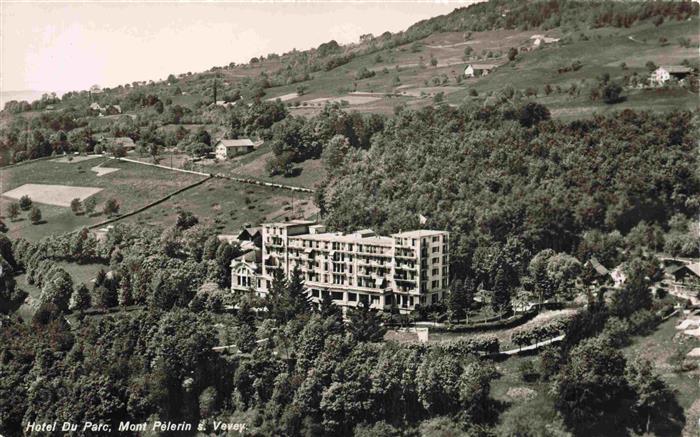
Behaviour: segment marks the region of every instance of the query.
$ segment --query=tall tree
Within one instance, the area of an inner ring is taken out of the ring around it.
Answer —
[[[348,325],[348,329],[352,337],[359,342],[378,342],[382,340],[386,330],[383,326],[380,318],[375,310],[370,309],[369,304],[361,301],[355,308],[348,308],[348,315],[349,320]]]
[[[491,302],[491,306],[494,312],[496,312],[502,317],[503,315],[511,310],[511,295],[512,285],[509,276],[506,272],[506,269],[502,266],[500,266],[497,271],[494,282],[493,291]]]
[[[81,283],[80,285],[76,287],[71,296],[69,308],[73,311],[83,311],[87,309],[91,306],[91,296],[89,290],[85,284]]]
[[[466,304],[467,298],[464,283],[461,279],[456,279],[450,284],[450,288],[447,300],[447,306],[451,319],[460,319],[466,315]]]
[[[625,377],[625,357],[611,345],[607,339],[600,337],[586,340],[570,351],[568,363],[563,367],[555,385],[555,407],[561,413],[566,425],[578,435],[599,435],[603,429],[608,434],[619,435],[626,427],[633,395]]]
[[[266,298],[266,304],[269,313],[279,324],[286,322],[285,305],[286,307],[286,294],[287,282],[284,273],[281,268],[274,268],[272,271],[272,277],[269,292]]]
[[[673,392],[663,380],[653,370],[651,363],[647,360],[636,360],[628,363],[626,377],[636,394],[635,402],[632,407],[635,417],[634,425],[637,432],[641,434],[666,435],[678,435],[682,429],[685,419],[682,408],[679,404]]]
[[[298,266],[295,266],[288,281],[287,290],[287,297],[289,304],[289,319],[310,313],[311,309],[311,302],[308,291],[305,287],[302,274]]]

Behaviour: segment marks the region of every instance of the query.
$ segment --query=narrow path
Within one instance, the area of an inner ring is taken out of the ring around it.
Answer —
[[[251,178],[244,178],[232,176],[228,176],[224,174],[218,173],[215,174],[189,170],[157,164],[145,162],[128,158],[117,158],[111,157],[109,158],[148,166],[156,167],[164,169],[207,177],[215,177],[253,185],[258,185],[289,190],[293,191],[313,193],[315,191],[308,188],[297,186],[276,183],[263,181]]]
[[[425,45],[426,48],[435,49],[450,48],[473,44],[481,42],[478,40],[469,40],[469,41],[451,44],[439,45]]]
[[[230,344],[232,345],[227,345],[212,347],[212,350],[215,351],[220,352],[229,349],[238,349],[238,347],[234,344]],[[258,344],[264,343],[270,340],[270,338],[264,338],[262,339],[256,340],[255,343]]]
[[[271,182],[261,181],[256,179],[248,178],[242,178],[233,176],[229,176],[222,174],[218,173],[213,175],[214,177],[221,178],[243,183],[249,184],[258,185],[295,191],[301,192],[314,193],[314,190],[308,188],[296,186],[275,183]]]
[[[562,341],[566,335],[563,334],[556,337],[536,343],[532,345],[526,346],[520,348],[516,348],[505,351],[501,351],[496,355],[515,355],[522,352],[531,351],[536,350],[545,346]]]
[[[166,166],[159,164],[149,163],[137,160],[124,157],[120,158],[110,157],[110,159],[118,160],[149,166],[161,168],[163,169],[192,174],[208,177],[212,176],[211,174],[207,173],[190,170],[188,170],[172,167]]]

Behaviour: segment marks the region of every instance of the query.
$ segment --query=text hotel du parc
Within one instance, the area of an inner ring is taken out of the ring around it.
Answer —
[[[239,423],[216,421],[209,423],[202,421],[198,423],[162,421],[144,422],[133,423],[129,421],[120,421],[116,427],[116,431],[121,432],[144,432],[148,431],[161,432],[214,431],[221,431],[243,433],[246,428],[246,423]],[[54,421],[54,422],[28,422],[24,428],[25,433],[48,432],[61,432],[70,433],[77,432],[110,433],[115,430],[112,424],[101,422],[95,422],[87,421],[79,423],[65,422]]]

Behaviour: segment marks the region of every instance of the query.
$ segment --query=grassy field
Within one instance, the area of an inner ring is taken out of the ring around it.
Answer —
[[[108,270],[108,267],[101,264],[80,264],[64,262],[55,263],[63,268],[66,272],[70,274],[73,280],[74,286],[83,283],[92,288],[92,281],[99,270],[102,269]],[[42,291],[37,286],[28,284],[26,280],[26,275],[23,274],[16,277],[16,286],[28,293],[28,297],[25,299],[25,303],[18,309],[17,313],[23,320],[27,321],[31,319],[38,306],[38,300]]]
[[[143,212],[125,219],[126,222],[137,223],[146,226],[167,226],[175,223],[179,209],[190,211],[199,217],[201,221],[212,223],[222,234],[237,233],[243,225],[251,226],[267,221],[278,221],[298,216],[311,217],[317,212],[309,194],[240,183],[220,178],[214,178],[201,185],[174,196],[169,200]]]
[[[683,434],[690,436],[697,432],[697,424],[700,417],[700,386],[698,382],[700,371],[696,370],[684,373],[675,373],[668,359],[675,351],[681,336],[675,328],[680,319],[673,317],[658,326],[654,332],[646,337],[634,337],[630,346],[625,347],[622,351],[628,361],[646,359],[651,361],[656,371],[675,392],[677,400],[686,413],[686,427]],[[522,381],[520,367],[525,362],[529,361],[538,366],[538,357],[513,356],[495,364],[501,376],[492,382],[491,393],[494,399],[504,403],[508,407],[501,416],[501,422],[517,417],[522,421],[542,421],[547,424],[547,419],[555,420],[550,391],[551,384],[539,381],[529,382]],[[542,418],[526,417],[534,414]]]
[[[30,223],[26,210],[14,221],[5,218],[11,238],[24,237],[34,241],[49,235],[67,232],[107,219],[101,212],[103,202],[110,198],[116,198],[121,206],[120,213],[132,211],[168,194],[203,179],[199,176],[143,165],[97,157],[79,162],[40,161],[22,166],[5,169],[1,172],[0,182],[4,192],[29,183],[102,188],[94,197],[98,203],[96,213],[90,216],[84,214],[76,215],[67,207],[36,203],[42,213],[42,222],[36,226]],[[295,217],[311,217],[317,213],[310,194],[239,183],[224,179],[216,178],[182,193],[163,203],[124,220],[130,222],[154,226],[166,226],[174,223],[180,209],[192,211],[204,221],[214,224],[222,233],[237,231],[244,225]],[[282,183],[312,186],[318,180],[321,168],[319,160],[304,162],[299,176],[292,178],[271,178],[259,177],[254,170],[259,165],[264,166],[264,160],[269,151],[261,150],[244,157],[241,163],[224,162],[215,170],[236,176],[255,177]],[[105,167],[116,168],[120,170],[99,177],[91,168],[103,162]],[[9,204],[17,201],[0,196],[0,210],[5,214]],[[227,171],[230,165],[242,165],[247,171]]]
[[[688,372],[675,372],[669,360],[682,342],[694,341],[696,347],[700,347],[700,341],[694,340],[674,329],[681,319],[677,317],[673,317],[663,323],[649,336],[635,338],[630,346],[626,347],[623,352],[628,360],[643,359],[649,360],[663,379],[676,393],[676,397],[679,403],[684,409],[686,413],[686,427],[687,435],[692,435],[693,430],[697,431],[697,424],[700,419],[700,385],[698,381],[700,377],[700,369]]]
[[[278,175],[270,177],[265,170],[265,166],[268,159],[272,158],[272,153],[267,145],[262,145],[260,148],[235,160],[219,162],[201,166],[203,171],[215,173],[219,173],[230,176],[252,178],[259,180],[308,188],[312,188],[326,175],[320,159],[315,159],[307,160],[301,163],[295,164],[296,174],[290,177],[286,177]]]
[[[107,199],[114,198],[119,201],[121,213],[133,210],[172,192],[202,179],[202,177],[183,173],[176,173],[163,169],[108,159],[105,166],[120,170],[101,177],[89,169],[103,162],[106,158],[95,158],[86,161],[71,163],[62,163],[55,160],[40,161],[22,166],[5,169],[0,173],[0,184],[3,192],[30,183],[103,188],[94,196],[97,202],[96,213],[91,216],[74,214],[69,208],[42,204],[37,204],[41,210],[43,222],[33,226],[28,219],[28,213],[24,211],[16,221],[5,219],[11,237],[23,237],[36,240],[48,235],[70,231],[107,219],[99,212]],[[16,201],[0,196],[0,211],[6,215],[8,205]]]

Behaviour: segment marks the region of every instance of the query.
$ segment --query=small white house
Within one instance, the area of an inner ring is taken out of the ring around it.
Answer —
[[[681,80],[692,74],[692,69],[687,67],[676,65],[669,65],[667,66],[661,66],[655,70],[651,73],[650,80],[651,84],[659,86],[663,84],[672,78],[679,80]]]
[[[533,45],[534,47],[538,47],[541,45],[545,44],[549,44],[557,42],[561,39],[549,37],[542,35],[534,35],[530,37],[533,41]]]
[[[465,77],[469,77],[484,76],[489,74],[498,66],[495,64],[470,64],[465,68],[464,73]]]
[[[626,281],[627,277],[626,273],[625,273],[622,264],[610,272],[610,276],[613,281],[613,286],[616,288],[622,288]]]
[[[222,100],[217,100],[213,105],[220,106],[227,108],[232,107],[236,105],[236,102],[229,102]]]
[[[248,153],[253,151],[255,147],[254,143],[249,139],[237,139],[233,140],[223,139],[217,142],[215,146],[215,155],[217,159],[224,160],[229,159],[236,156]]]

